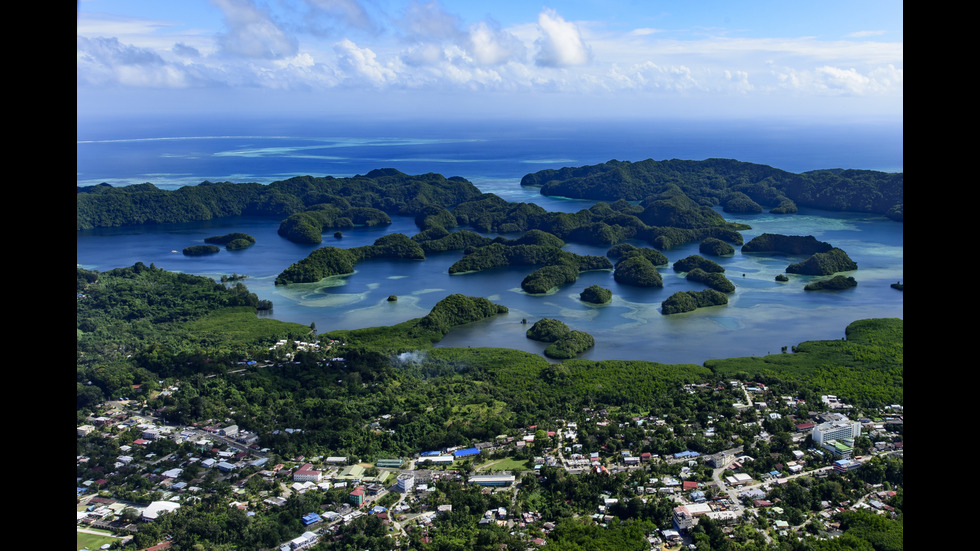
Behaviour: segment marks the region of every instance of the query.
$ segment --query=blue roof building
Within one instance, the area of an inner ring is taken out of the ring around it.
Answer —
[[[303,524],[307,526],[314,523],[322,521],[322,519],[319,515],[313,512],[303,516],[302,519]]]
[[[464,449],[458,450],[454,452],[454,457],[458,458],[463,457],[475,455],[480,455],[480,450],[476,448],[468,448]]]

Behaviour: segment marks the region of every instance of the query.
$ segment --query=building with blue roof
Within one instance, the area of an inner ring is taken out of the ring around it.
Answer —
[[[464,449],[458,450],[454,452],[454,457],[458,458],[476,455],[480,455],[480,450],[476,448],[468,448]]]
[[[322,519],[316,512],[312,512],[302,517],[302,521],[305,526],[318,522],[322,521]]]

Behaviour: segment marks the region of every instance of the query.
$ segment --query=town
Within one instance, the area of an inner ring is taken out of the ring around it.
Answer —
[[[284,533],[266,536],[262,548],[288,550],[318,547],[341,541],[351,529],[364,533],[368,521],[392,548],[427,544],[440,535],[441,521],[457,512],[456,522],[479,517],[476,530],[499,530],[528,549],[547,545],[560,521],[573,518],[601,528],[630,519],[657,519],[643,535],[650,550],[689,548],[711,536],[764,545],[807,537],[830,540],[841,536],[841,514],[854,511],[893,519],[902,484],[903,408],[895,404],[876,411],[858,410],[828,394],[809,404],[794,396],[774,394],[765,384],[732,380],[725,383],[684,385],[683,393],[730,397],[729,418],[698,413],[695,420],[655,416],[626,416],[604,409],[586,409],[574,420],[549,420],[482,442],[463,442],[457,447],[423,450],[410,457],[282,456],[260,445],[262,436],[221,421],[185,426],[169,425],[141,399],[106,402],[76,427],[80,450],[99,450],[77,456],[78,529],[116,536],[104,548],[167,549],[171,543],[166,536],[150,543],[141,535],[162,516],[207,499],[248,518],[292,513]],[[703,439],[741,440],[743,444],[711,454],[687,449],[667,455],[642,451],[652,438],[693,435]],[[381,432],[389,419],[381,415],[363,429]],[[590,492],[571,490],[576,480],[590,480]],[[279,428],[287,438],[303,429]]]

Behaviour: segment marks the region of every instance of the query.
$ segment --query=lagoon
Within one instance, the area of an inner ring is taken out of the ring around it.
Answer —
[[[611,271],[584,272],[578,281],[547,295],[527,295],[519,286],[532,267],[499,268],[488,272],[449,275],[448,268],[463,255],[461,251],[433,255],[423,261],[372,260],[359,263],[354,274],[329,278],[317,283],[274,286],[276,275],[318,247],[291,243],[276,233],[280,220],[242,217],[192,223],[88,230],[77,232],[77,263],[85,268],[103,271],[140,262],[169,270],[217,278],[234,273],[249,275],[244,283],[261,298],[273,301],[272,318],[316,326],[319,331],[389,325],[425,315],[439,300],[452,293],[485,297],[510,309],[510,313],[453,331],[438,346],[503,346],[541,354],[545,346],[523,336],[529,324],[543,317],[557,318],[596,337],[596,346],[581,357],[589,359],[635,359],[671,363],[702,363],[707,359],[770,354],[807,340],[842,339],[846,325],[855,320],[876,317],[903,317],[903,293],[889,286],[903,279],[903,224],[870,215],[802,210],[798,215],[725,215],[726,219],[749,224],[753,229],[742,232],[746,241],[764,232],[814,236],[846,251],[860,268],[849,273],[859,281],[857,288],[834,292],[805,292],[802,287],[815,277],[789,274],[790,282],[776,283],[775,276],[803,257],[742,254],[738,248],[732,257],[715,258],[736,286],[727,305],[668,316],[660,314],[660,303],[676,291],[704,289],[668,268],[660,268],[665,284],[663,289],[643,289],[616,284]],[[348,229],[340,240],[325,232],[323,245],[347,248],[370,244],[387,233],[413,235],[419,231],[410,218],[394,217],[390,227]],[[178,252],[189,245],[203,244],[206,237],[241,231],[257,238],[254,247],[202,257],[186,257]],[[598,306],[579,301],[579,292],[595,283],[613,291],[612,303]],[[552,210],[580,210],[593,202],[542,198],[541,205]],[[663,251],[672,262],[698,252],[696,243]],[[609,248],[570,243],[565,249],[580,254],[604,255]],[[397,303],[386,300],[392,294],[399,296]]]

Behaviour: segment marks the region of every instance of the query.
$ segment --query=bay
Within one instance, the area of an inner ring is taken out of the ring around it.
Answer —
[[[704,289],[668,268],[662,269],[664,289],[642,289],[617,284],[610,271],[584,272],[577,282],[546,295],[526,295],[519,285],[532,268],[504,268],[477,273],[449,275],[448,267],[462,256],[461,251],[433,255],[423,261],[370,261],[359,263],[352,275],[332,277],[317,283],[274,286],[275,276],[317,247],[294,244],[277,235],[278,220],[241,217],[195,223],[88,230],[77,234],[77,262],[83,267],[102,271],[141,262],[169,270],[217,278],[232,273],[247,274],[246,285],[261,298],[274,301],[273,318],[305,324],[315,323],[319,331],[389,325],[425,315],[439,300],[452,293],[485,297],[510,309],[510,313],[453,331],[438,346],[488,346],[513,348],[538,353],[545,347],[524,337],[527,325],[547,316],[594,335],[597,346],[581,357],[591,359],[639,359],[670,363],[703,363],[706,359],[769,354],[805,340],[840,339],[848,322],[873,317],[903,317],[903,294],[889,285],[903,279],[903,224],[866,215],[806,211],[794,216],[726,216],[730,220],[751,224],[752,230],[743,232],[746,241],[764,232],[814,236],[847,251],[860,268],[850,274],[860,282],[856,288],[837,292],[806,292],[802,286],[816,278],[789,274],[790,282],[780,283],[773,279],[799,257],[743,254],[717,259],[736,288],[727,305],[667,317],[660,313],[660,303],[676,291]],[[412,219],[396,217],[390,227],[349,229],[340,240],[326,233],[323,246],[354,247],[373,243],[378,237],[392,232],[413,235],[418,231]],[[178,251],[190,245],[202,244],[207,236],[243,231],[256,237],[256,244],[248,249],[188,258]],[[598,307],[580,301],[577,294],[594,283],[612,290],[613,301]],[[664,252],[672,262],[698,252],[696,242]],[[581,254],[605,255],[608,248],[569,243],[565,249]],[[399,298],[395,303],[386,299],[393,294]]]
[[[214,277],[235,273],[248,275],[245,283],[258,297],[274,302],[273,318],[315,326],[320,331],[389,325],[424,315],[440,300],[452,292],[485,297],[511,309],[508,314],[452,331],[438,346],[495,346],[540,353],[545,346],[525,338],[526,325],[544,317],[557,318],[596,337],[596,347],[582,356],[589,359],[639,359],[670,363],[700,363],[713,358],[766,355],[806,340],[843,338],[847,323],[871,317],[903,317],[903,294],[889,285],[903,279],[903,224],[873,215],[805,210],[795,215],[724,215],[727,220],[748,223],[753,229],[742,232],[746,241],[763,232],[813,236],[845,250],[858,265],[856,288],[837,292],[805,292],[802,287],[814,277],[790,275],[790,282],[778,283],[773,278],[798,258],[735,253],[733,257],[717,259],[736,288],[727,305],[668,317],[660,314],[660,303],[676,291],[704,289],[668,268],[662,269],[664,289],[640,289],[616,284],[610,271],[585,272],[577,282],[544,296],[526,295],[519,285],[532,268],[509,268],[450,276],[447,268],[463,254],[454,252],[431,256],[424,261],[373,261],[358,263],[355,273],[316,283],[276,287],[274,278],[317,247],[289,242],[276,234],[279,220],[242,217],[194,223],[77,231],[77,264],[101,271],[141,262],[165,269]],[[430,172],[461,176],[511,202],[533,202],[550,211],[576,212],[594,202],[540,196],[537,189],[519,186],[522,175],[536,170],[619,160],[730,157],[794,171],[836,167],[901,170],[901,129],[869,127],[860,132],[829,128],[782,129],[756,124],[673,126],[577,126],[567,123],[516,129],[506,125],[370,128],[357,125],[325,125],[314,132],[309,125],[278,129],[268,124],[209,126],[177,123],[126,127],[125,131],[79,126],[77,185],[105,182],[118,185],[146,182],[170,189],[206,180],[266,183],[299,174],[344,176],[365,173],[375,168],[394,167],[411,174]],[[179,251],[210,236],[242,231],[257,238],[252,248],[202,257],[184,257]],[[348,229],[340,240],[325,232],[323,246],[353,247],[370,244],[387,233],[418,233],[412,219],[395,218],[391,227]],[[612,303],[597,307],[578,300],[580,291],[594,283],[613,291]],[[696,242],[664,252],[672,262],[698,252]],[[566,249],[581,254],[604,255],[609,248],[570,243]]]

